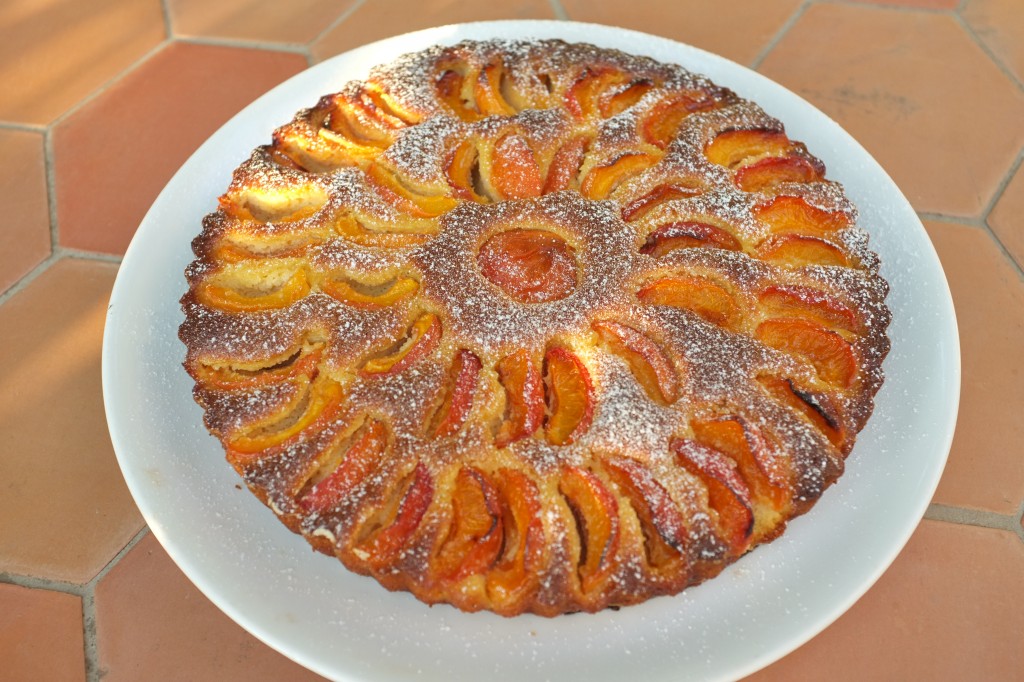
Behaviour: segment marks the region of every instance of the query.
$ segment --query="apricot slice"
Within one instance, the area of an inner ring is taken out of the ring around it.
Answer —
[[[663,100],[653,107],[645,117],[641,125],[643,139],[664,150],[675,136],[683,120],[695,112],[716,107],[715,101],[702,92],[686,92],[673,95]]]
[[[505,415],[497,434],[495,444],[499,448],[503,448],[511,443],[530,436],[541,426],[544,416],[544,397],[543,384],[540,373],[526,351],[521,349],[497,362],[496,368],[500,382],[505,390],[506,402]]]
[[[466,466],[460,469],[455,479],[451,495],[452,504],[450,524],[446,538],[432,563],[432,568],[441,579],[456,582],[489,569],[498,559],[503,539],[503,518],[501,501],[497,490],[488,477],[478,469]]]
[[[327,418],[341,401],[343,392],[341,386],[332,380],[326,379],[307,384],[304,391],[298,392],[294,400],[279,413],[247,429],[243,432],[230,438],[228,444],[229,458],[248,459],[248,456],[257,455],[270,448],[279,445],[296,437],[322,418]]]
[[[296,350],[257,363],[237,364],[211,364],[197,362],[189,366],[190,373],[198,381],[207,386],[223,390],[234,390],[279,384],[287,380],[304,376],[310,379],[316,376],[322,353],[322,344],[300,347]]]
[[[502,137],[495,145],[490,172],[491,184],[503,199],[521,199],[540,196],[543,184],[541,171],[532,151],[523,137],[516,134],[509,134]]]
[[[354,217],[350,215],[336,217],[332,226],[334,232],[346,240],[359,245],[388,248],[404,248],[421,244],[429,238],[429,234],[414,232],[382,232],[368,229]]]
[[[301,221],[317,213],[326,202],[328,197],[326,191],[321,187],[311,183],[305,183],[271,191],[264,188],[248,186],[233,189],[218,198],[218,207],[229,216],[245,221],[251,220],[261,223],[293,223]]]
[[[337,506],[365,479],[376,469],[387,445],[387,431],[383,423],[378,420],[370,419],[355,434],[351,443],[339,460],[321,468],[306,484],[306,488],[298,500],[299,506],[308,512],[322,513]]]
[[[816,237],[793,234],[783,234],[770,237],[757,246],[756,253],[758,258],[767,262],[786,267],[800,267],[816,265],[850,267],[851,262],[844,252],[832,243]]]
[[[430,430],[435,438],[451,436],[461,428],[472,407],[482,363],[473,352],[461,348],[456,354],[449,373],[449,386],[442,403],[435,414],[432,421],[433,426]]]
[[[383,354],[372,358],[366,362],[360,372],[365,377],[398,374],[436,350],[439,343],[442,330],[439,318],[434,313],[424,313],[417,318],[409,328],[404,338]]]
[[[564,347],[556,346],[547,351],[544,362],[545,385],[548,409],[545,431],[548,442],[554,445],[565,445],[573,442],[588,430],[593,414],[593,388],[589,372],[577,355]]]
[[[851,386],[857,374],[858,364],[851,345],[837,333],[826,329],[820,325],[806,320],[791,318],[768,320],[761,323],[755,333],[756,337],[768,346],[789,354],[801,361],[813,366],[822,381],[844,388]]]
[[[479,203],[485,203],[489,200],[478,193],[476,189],[479,171],[479,154],[476,145],[470,140],[465,140],[451,151],[447,157],[445,163],[445,169],[449,182],[458,198]]]
[[[798,234],[822,238],[826,238],[832,233],[849,225],[849,218],[840,211],[828,211],[812,205],[800,197],[781,195],[775,197],[769,202],[754,209],[754,215],[760,220],[768,225],[772,233]]]
[[[630,222],[640,218],[662,203],[676,199],[689,198],[701,194],[703,190],[699,185],[689,185],[682,182],[668,183],[659,185],[645,195],[629,203],[621,209],[623,220]]]
[[[541,193],[546,194],[566,189],[572,189],[577,186],[579,172],[589,140],[582,135],[571,139],[561,146],[553,157],[548,169],[547,177]]]
[[[599,110],[602,118],[608,118],[619,114],[635,104],[648,92],[655,87],[654,81],[644,78],[639,78],[630,82],[616,92],[601,100]]]
[[[637,152],[628,152],[620,155],[603,165],[592,168],[583,180],[580,191],[586,198],[598,200],[606,199],[614,190],[627,181],[655,164],[659,159],[655,155]]]
[[[543,534],[540,505],[536,485],[522,472],[509,468],[502,468],[497,471],[494,480],[504,502],[502,524],[504,535],[504,544],[499,560],[488,574],[486,582],[487,593],[499,608],[503,606],[513,609],[515,603],[529,594],[539,577],[533,572],[541,557]]]
[[[759,293],[758,300],[768,317],[780,317],[797,318],[816,323],[826,327],[842,329],[856,334],[864,332],[863,326],[852,309],[834,297],[816,289],[795,285],[770,285]]]
[[[475,102],[470,101],[472,87],[469,93],[466,92],[466,80],[464,75],[458,68],[466,69],[466,64],[458,64],[456,68],[445,70],[440,74],[436,82],[436,87],[440,100],[449,107],[454,114],[463,121],[474,122],[483,117],[477,109]]]
[[[678,249],[695,248],[715,248],[733,251],[743,250],[741,244],[730,232],[718,226],[709,223],[696,221],[678,221],[663,225],[651,232],[641,250],[642,253],[658,258]]]
[[[317,136],[329,145],[336,147],[335,154],[339,152],[356,165],[371,161],[379,156],[383,148],[374,144],[357,142],[352,138],[356,137],[353,132],[341,133],[321,127],[317,132]]]
[[[336,133],[344,139],[344,143],[353,145],[355,148],[374,147],[379,151],[389,146],[393,136],[394,128],[384,123],[383,119],[374,119],[367,108],[358,99],[340,94],[331,100],[332,107],[323,122],[325,129],[322,134]]]
[[[339,278],[331,279],[326,279],[320,283],[321,291],[335,299],[353,307],[370,310],[393,306],[415,295],[419,288],[418,281],[410,277],[400,277],[378,285],[365,285],[355,281],[348,281]]]
[[[656,480],[647,467],[632,459],[616,458],[605,462],[604,466],[611,479],[629,501],[639,521],[644,538],[645,553],[648,564],[656,569],[663,569],[678,564],[686,548],[688,535],[685,520],[666,489]]]
[[[577,572],[583,594],[590,593],[608,578],[614,566],[619,542],[619,515],[617,500],[593,472],[573,466],[566,466],[562,472],[559,483],[559,490],[573,514],[579,546],[577,561]]]
[[[689,275],[680,275],[657,280],[645,286],[638,291],[637,296],[642,302],[655,305],[665,305],[689,310],[709,322],[729,329],[736,323],[740,311],[731,294],[719,285],[704,277]]]
[[[358,533],[354,553],[373,567],[380,568],[391,564],[408,543],[419,526],[433,499],[434,483],[425,465],[420,461],[410,476],[392,490],[389,500],[364,522]]]
[[[762,502],[761,506],[755,503],[756,533],[768,532],[781,521],[780,514],[788,508],[790,501],[790,493],[786,488],[784,475],[770,457],[768,443],[756,426],[735,414],[716,418],[692,421],[691,426],[697,441],[726,455],[734,461],[741,476],[751,489],[755,502]]]
[[[246,287],[239,284],[233,287],[226,278],[213,277],[198,287],[196,293],[199,302],[207,306],[230,312],[255,312],[283,308],[291,305],[306,296],[311,288],[303,268],[298,269],[281,285],[269,290],[256,287]]]
[[[770,395],[779,402],[789,407],[805,417],[838,448],[845,453],[849,444],[846,431],[838,408],[830,397],[826,394],[800,388],[789,379],[764,375],[757,378]]]
[[[626,76],[619,70],[607,67],[593,67],[587,66],[579,73],[567,90],[565,96],[565,108],[576,117],[582,119],[593,117],[598,113],[599,101],[602,94],[609,88],[626,80]]]
[[[675,366],[660,347],[646,335],[626,325],[612,321],[595,321],[592,326],[609,350],[625,360],[641,386],[651,399],[661,404],[670,404],[678,398],[679,387]]]
[[[759,192],[774,188],[784,183],[808,183],[820,180],[823,176],[822,169],[805,158],[796,156],[766,158],[744,167],[736,172],[735,183],[741,189],[747,192]]]
[[[504,65],[499,61],[487,65],[479,71],[473,90],[478,111],[484,116],[498,115],[509,116],[516,113],[515,108],[508,103],[501,92],[501,86],[505,73]]]
[[[717,529],[722,540],[726,542],[732,554],[741,555],[749,545],[754,528],[754,518],[749,489],[739,474],[733,461],[718,451],[696,441],[688,439],[676,439],[670,445],[680,465],[703,482],[708,492],[708,503],[717,515]]]
[[[516,229],[498,233],[489,238],[480,248],[477,258],[483,276],[500,288],[513,299],[522,303],[542,303],[562,299],[575,291],[577,280],[577,265],[574,250],[560,236],[545,230]]]
[[[377,163],[371,163],[366,169],[366,174],[371,184],[380,196],[387,202],[399,210],[417,217],[435,217],[450,210],[456,206],[458,201],[451,196],[428,195],[421,194],[403,185],[393,173]]]
[[[784,133],[775,131],[760,129],[751,130],[732,130],[719,133],[705,148],[705,156],[711,163],[733,169],[764,156],[776,157],[787,153],[792,147],[792,143]]]

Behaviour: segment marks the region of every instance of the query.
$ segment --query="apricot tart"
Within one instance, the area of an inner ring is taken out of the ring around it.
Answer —
[[[242,164],[194,243],[180,335],[205,422],[246,484],[288,527],[357,573],[373,575],[387,589],[408,591],[423,601],[508,615],[594,611],[675,593],[713,576],[752,548],[781,534],[788,520],[807,511],[836,479],[872,409],[889,343],[886,286],[853,207],[819,161],[758,106],[679,67],[596,47],[552,41],[490,41],[435,48],[400,58],[301,111]]]

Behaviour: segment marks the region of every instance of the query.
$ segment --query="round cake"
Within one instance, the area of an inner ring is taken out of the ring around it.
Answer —
[[[873,407],[889,345],[885,280],[841,186],[825,178],[825,166],[758,106],[680,67],[580,43],[496,40],[437,47],[399,58],[302,110],[242,164],[194,243],[180,335],[207,427],[252,492],[310,545],[392,590],[407,590],[423,601],[508,615],[594,611],[673,594],[711,577],[750,550],[782,533],[788,520],[807,511],[837,478]]]

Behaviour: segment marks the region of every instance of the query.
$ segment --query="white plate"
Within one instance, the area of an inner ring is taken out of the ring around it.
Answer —
[[[305,666],[334,679],[642,680],[736,678],[754,671],[801,645],[845,611],[889,565],[916,527],[936,487],[952,438],[959,396],[959,345],[951,298],[938,259],[914,211],[888,176],[863,148],[829,118],[786,89],[728,60],[666,39],[609,27],[574,23],[512,21],[441,27],[381,41],[328,60],[292,78],[256,101],[211,137],[174,176],[144,219],[124,259],[112,294],[103,349],[103,387],[111,437],[125,478],[152,531],[189,578],[227,614],[260,639]],[[849,460],[847,473],[807,516],[796,520],[781,539],[750,554],[713,581],[673,598],[662,598],[622,610],[549,619],[527,616],[509,620],[488,614],[464,614],[446,606],[428,608],[406,594],[388,593],[371,580],[348,573],[338,562],[313,552],[236,482],[218,444],[203,429],[200,410],[191,399],[191,380],[180,367],[185,352],[175,333],[183,317],[177,302],[185,287],[182,271],[191,259],[190,242],[238,164],[296,110],[400,54],[436,44],[499,36],[586,41],[681,64],[755,101],[783,121],[792,137],[805,141],[858,205],[891,287],[892,350],[884,365],[887,376],[873,416]]]

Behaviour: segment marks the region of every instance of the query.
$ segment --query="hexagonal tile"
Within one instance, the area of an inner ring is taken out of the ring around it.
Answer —
[[[148,534],[98,583],[95,591],[96,621],[100,670],[105,682],[147,680],[152,682],[186,680],[216,680],[220,682],[263,680],[314,681],[322,678],[302,668],[255,639],[220,611],[193,586],[167,555],[154,537]]]
[[[987,219],[988,224],[1020,267],[1024,268],[1024,164],[1016,171]]]
[[[9,680],[23,680],[86,681],[81,598],[73,595],[0,583],[0,660],[3,666],[3,678]]]
[[[986,45],[1019,80],[1024,80],[1024,13],[1018,0],[970,0],[961,11],[961,15]]]
[[[174,35],[218,37],[287,43],[308,43],[353,5],[355,1],[339,2],[332,0],[293,0],[287,3],[269,2],[262,0],[226,0],[212,4],[206,0],[169,0],[167,4]]]
[[[958,216],[977,216],[990,200],[1024,142],[1024,95],[971,39],[951,15],[827,3],[812,5],[768,55],[759,70],[810,100],[851,132],[884,166],[918,210]]]
[[[0,292],[4,291],[50,254],[50,224],[42,134],[10,130],[0,130],[0,145],[8,159],[14,159],[18,162],[0,164],[0,202],[4,207],[6,216],[4,229],[0,230]]]
[[[124,483],[109,440],[101,398],[100,351],[106,308],[116,269],[116,265],[67,259],[57,262],[0,307],[0,347],[4,348],[4,361],[0,366],[0,431],[3,435],[3,454],[0,458],[0,571],[77,583],[87,583],[144,524]]]
[[[1015,513],[1024,497],[1024,459],[1021,455],[1021,444],[1024,440],[1024,423],[1019,416],[1024,400],[1024,283],[1016,270],[983,229],[945,223],[927,222],[926,226],[942,262],[954,300],[961,341],[962,381],[960,408],[956,431],[948,463],[934,500],[949,505],[970,507],[1005,514]]]
[[[500,2],[455,3],[450,0],[423,0],[415,2],[405,2],[401,0],[379,0],[362,4],[350,15],[311,45],[312,54],[317,61],[383,38],[430,27],[453,23],[505,19],[555,19],[550,3],[545,0],[507,0]]]
[[[0,2],[0,25],[3,29],[3,39],[0,43],[0,90],[5,94],[0,100],[0,120],[46,125],[87,95],[106,83],[158,45],[166,37],[160,0],[96,0],[86,3],[72,0]]]
[[[59,241],[62,245],[110,253],[123,253],[146,211],[174,172],[203,141],[234,114],[264,92],[307,66],[301,55],[260,50],[178,43],[171,43],[102,94],[56,126],[53,135]]]
[[[609,2],[601,3],[588,0],[561,0],[570,19],[624,27],[667,37],[716,53],[743,64],[751,63],[802,3],[798,0],[779,0],[771,2],[760,0],[743,0],[731,2],[721,2],[717,0],[684,0],[670,3],[650,1],[621,3]]]
[[[1021,635],[1024,630],[1024,581],[1024,544],[1010,532],[925,520],[886,573],[852,608],[822,633],[785,658],[746,680],[763,682],[804,679],[857,680],[1019,680],[1024,663]]]

